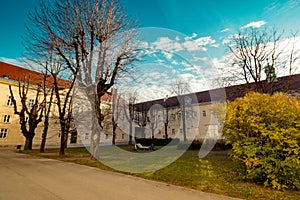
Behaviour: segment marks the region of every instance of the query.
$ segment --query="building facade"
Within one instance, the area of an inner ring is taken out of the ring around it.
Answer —
[[[175,138],[191,140],[195,139],[200,140],[207,138],[222,138],[222,123],[217,118],[214,113],[214,106],[220,102],[232,101],[236,98],[244,96],[247,91],[251,90],[252,85],[239,85],[226,88],[200,92],[193,94],[188,94],[183,96],[189,101],[182,100],[181,97],[171,97],[167,99],[159,99],[151,101],[139,103],[130,106],[125,100],[121,100],[118,104],[119,108],[115,108],[115,113],[112,112],[112,99],[113,93],[109,92],[102,97],[101,109],[105,114],[102,132],[100,138],[101,144],[112,144],[113,136],[113,125],[112,118],[114,115],[117,125],[115,138],[116,144],[127,144],[132,136],[134,141],[134,137],[141,138]],[[28,108],[34,103],[36,96],[37,85],[41,82],[43,75],[38,72],[26,69],[6,63],[0,62],[0,146],[23,145],[25,140],[20,128],[19,116],[14,114],[14,108],[9,88],[10,85],[19,108],[20,107],[19,86],[19,81],[29,76],[31,85],[29,86],[27,102]],[[78,116],[76,120],[81,122],[85,121],[85,125],[81,127],[73,125],[68,138],[68,143],[81,144],[89,144],[91,140],[91,122],[87,115],[82,117]],[[292,96],[299,96],[300,92],[300,74],[289,77],[284,77],[278,78],[276,85],[271,85],[274,91],[283,91],[287,92]],[[46,146],[60,145],[60,127],[58,115],[58,109],[54,101],[50,115],[50,123],[48,132]],[[43,120],[36,129],[33,144],[35,146],[39,146],[42,138],[43,124]],[[62,90],[70,83],[61,79],[60,87]],[[78,105],[85,105],[80,100]],[[264,83],[266,88],[270,86]],[[77,128],[81,129],[77,133]]]

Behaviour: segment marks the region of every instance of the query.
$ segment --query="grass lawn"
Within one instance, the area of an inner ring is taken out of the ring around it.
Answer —
[[[149,173],[132,174],[132,175],[144,178],[187,187],[206,192],[221,194],[228,196],[236,197],[246,199],[264,199],[277,200],[281,199],[292,200],[296,200],[300,199],[300,191],[278,191],[251,183],[247,182],[241,178],[242,172],[241,166],[231,160],[226,151],[212,152],[206,157],[202,159],[198,159],[198,151],[187,151],[177,160],[170,165],[155,172]],[[38,150],[26,151],[21,151],[29,154],[38,156],[86,165],[106,170],[115,171],[99,162],[99,161],[90,160],[90,153],[84,148],[70,148],[66,150],[66,155],[62,157],[58,156],[58,149],[50,149],[46,150],[46,153],[39,153]],[[133,151],[134,146],[122,146],[122,148],[128,151]],[[145,152],[138,152],[138,154],[147,153]]]

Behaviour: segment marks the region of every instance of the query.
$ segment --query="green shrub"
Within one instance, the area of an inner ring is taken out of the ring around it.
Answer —
[[[272,96],[256,93],[249,93],[243,98],[237,99],[233,102],[228,103],[227,108],[227,113],[223,130],[227,141],[233,146],[232,153],[233,158],[242,161],[245,166],[247,179],[281,190],[286,188],[293,189],[300,189],[300,157],[299,153],[300,149],[300,104],[299,100],[287,96],[283,94],[276,94]]]

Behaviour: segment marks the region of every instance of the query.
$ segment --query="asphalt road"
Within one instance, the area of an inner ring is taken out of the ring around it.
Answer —
[[[234,198],[187,189],[180,187],[143,179],[131,176],[105,171],[90,167],[48,159],[38,158],[14,152],[12,150],[0,149],[0,178],[1,182],[0,189],[0,200],[15,200],[19,199],[26,200],[54,200],[59,199],[70,200],[68,199],[77,200],[83,199],[86,200],[92,200],[96,199],[101,200],[167,200],[229,200]]]

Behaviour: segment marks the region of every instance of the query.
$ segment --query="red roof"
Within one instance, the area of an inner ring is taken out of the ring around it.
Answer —
[[[24,68],[10,64],[2,62],[0,62],[0,78],[6,78],[10,80],[19,81],[23,82],[25,78],[27,82],[28,78],[29,79],[29,83],[35,85],[42,84],[43,82],[44,75],[42,73]],[[58,79],[58,85],[60,89],[69,87],[70,86],[70,82],[66,80],[62,79]],[[46,83],[47,87],[52,87],[53,83],[53,77],[49,76]]]
[[[0,62],[0,78],[6,78],[10,80],[23,82],[25,77],[27,81],[29,77],[30,78],[29,83],[35,85],[42,84],[43,82],[44,75],[42,73],[17,66],[10,64],[2,62]],[[62,79],[58,79],[58,84],[60,89],[67,88],[71,84],[69,81]],[[46,83],[47,87],[53,87],[53,80],[52,76],[49,76]],[[111,95],[110,93],[106,93],[102,98],[102,100],[111,101]]]

